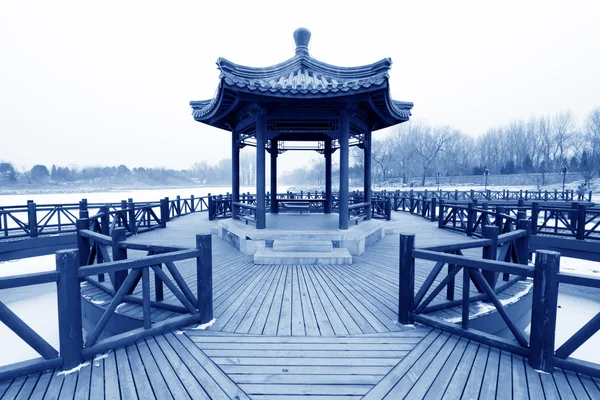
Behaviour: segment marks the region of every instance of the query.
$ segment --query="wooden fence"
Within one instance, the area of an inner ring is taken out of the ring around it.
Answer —
[[[568,357],[600,329],[600,312],[556,350],[555,340],[558,287],[560,283],[590,287],[600,288],[600,278],[586,277],[560,272],[560,254],[552,251],[540,250],[535,253],[535,267],[528,265],[527,259],[530,221],[518,220],[520,229],[498,235],[499,227],[487,225],[483,227],[484,232],[496,232],[473,242],[420,249],[415,249],[414,235],[400,235],[399,290],[399,322],[405,325],[417,322],[447,331],[469,339],[526,357],[530,365],[535,369],[551,372],[555,366],[600,378],[600,365]],[[513,322],[496,293],[519,279],[531,279],[533,283],[533,296],[531,312],[531,329],[529,337]],[[510,340],[470,328],[469,323],[470,318],[469,303],[475,300],[490,302],[502,318],[514,339]],[[435,265],[418,292],[414,291],[414,279],[415,259],[434,261]],[[460,305],[462,309],[460,325],[452,323],[426,313]],[[454,300],[454,279],[462,271],[462,296],[461,300]],[[462,249],[482,246],[482,258],[469,257],[462,254]],[[428,304],[445,289],[447,294],[447,301],[432,306]],[[449,265],[447,273],[438,285],[432,289],[434,281],[440,277],[445,265]],[[495,280],[501,274],[507,283],[494,289]],[[470,282],[482,293],[472,297],[470,293]]]

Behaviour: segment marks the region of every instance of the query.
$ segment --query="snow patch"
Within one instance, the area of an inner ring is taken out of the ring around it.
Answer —
[[[180,330],[179,330],[175,332],[177,336],[178,335],[182,335],[184,332]]]
[[[120,309],[126,305],[125,303],[123,303],[119,304],[115,309],[115,312],[118,312],[119,310]]]
[[[530,278],[526,281],[515,283],[515,285],[523,284],[523,288],[519,292],[508,298],[500,300],[500,303],[504,306],[510,305],[515,303],[524,296],[528,294],[533,284],[533,280]],[[469,316],[469,320],[496,311],[496,308],[493,303],[486,303],[479,301],[474,303],[477,307],[477,311]],[[462,317],[455,317],[444,319],[448,322],[453,323],[457,323],[462,321]]]
[[[106,353],[101,355],[97,355],[94,359],[95,362],[100,360],[103,359],[107,358],[109,356],[110,352],[108,352]]]
[[[196,330],[204,330],[212,326],[216,321],[217,320],[213,318],[212,320],[204,324],[197,325],[195,328],[191,328],[191,329]]]
[[[80,283],[80,287],[84,287],[88,285],[88,282],[85,281]]]
[[[549,373],[544,371],[535,369],[535,371],[539,374],[549,374]]]
[[[57,376],[63,375],[67,375],[71,374],[75,372],[78,372],[83,368],[89,365],[89,362],[85,362],[71,369],[66,371],[62,371],[58,373],[57,372]]]
[[[91,300],[91,303],[97,305],[103,305],[107,303],[108,303],[108,301],[102,300]]]

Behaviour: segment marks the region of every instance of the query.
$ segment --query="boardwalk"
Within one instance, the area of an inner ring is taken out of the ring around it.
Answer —
[[[0,396],[7,399],[24,398],[163,399],[167,398],[258,399],[408,399],[505,398],[522,399],[557,398],[600,399],[600,380],[557,369],[553,374],[538,374],[523,358],[425,326],[405,327],[397,324],[398,284],[398,232],[417,232],[416,247],[471,240],[464,236],[436,229],[436,225],[414,216],[396,213],[388,228],[395,232],[372,247],[349,266],[254,266],[251,259],[213,235],[213,290],[215,323],[205,331],[191,327],[146,339],[97,357],[78,372],[65,375],[50,371],[0,383]],[[153,231],[127,240],[194,247],[194,234],[210,232],[214,223],[206,221],[203,213],[172,221],[167,229]],[[89,283],[82,288],[83,295],[101,307],[110,300],[110,295]],[[129,303],[119,307],[118,313],[135,318],[141,317],[142,307]],[[417,264],[416,287],[420,286],[432,264]],[[502,294],[506,300],[525,288],[528,282],[519,282]],[[193,265],[182,262],[177,265],[185,278],[191,280]],[[172,315],[169,311],[154,310],[153,321],[160,321]],[[439,315],[450,320],[459,316],[459,310],[438,311]],[[456,293],[461,293],[461,283],[458,275]],[[173,295],[165,289],[165,300]]]

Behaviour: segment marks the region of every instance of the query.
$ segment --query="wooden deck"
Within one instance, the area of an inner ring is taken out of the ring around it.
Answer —
[[[254,265],[251,256],[245,256],[217,236],[213,236],[213,295],[215,324],[208,329],[212,331],[264,335],[323,336],[391,332],[403,329],[397,324],[399,235],[391,234],[367,250],[363,255],[354,257],[353,264],[348,266],[328,265]],[[127,240],[194,247],[194,233],[209,232],[214,223],[205,220],[205,215],[196,214],[172,222],[167,229],[150,232]],[[389,229],[417,233],[416,244],[420,247],[472,240],[462,235],[437,229],[437,225],[407,214],[395,214]],[[112,297],[104,291],[88,284],[82,291],[83,295],[100,307],[107,305]],[[429,273],[434,263],[418,259],[416,267],[415,287],[419,288]],[[195,287],[195,263],[191,261],[176,263],[190,287]],[[517,283],[504,291],[500,298],[505,302],[526,291],[531,283],[525,281]],[[118,308],[117,313],[141,319],[143,311],[141,306],[129,303]],[[460,307],[436,312],[438,316],[451,320],[461,317]],[[172,316],[172,311],[152,310],[152,321],[157,322]],[[462,292],[462,276],[456,276],[456,299]],[[165,286],[165,301],[178,304],[176,299]],[[471,313],[482,313],[480,303],[472,303]],[[432,304],[446,300],[443,291]],[[466,250],[475,256],[481,256],[481,250]],[[133,295],[142,295],[140,287]],[[478,293],[471,284],[472,295]],[[436,282],[444,278],[441,273]]]
[[[484,399],[494,398],[531,399],[600,399],[600,380],[558,369],[552,374],[537,373],[523,358],[425,326],[406,327],[397,324],[399,232],[415,232],[417,247],[471,240],[464,236],[437,229],[435,225],[415,216],[396,213],[389,227],[395,232],[373,246],[349,266],[297,266],[253,265],[251,257],[245,256],[213,235],[213,291],[215,324],[205,330],[190,327],[149,338],[97,357],[79,371],[65,375],[50,371],[0,383],[0,398],[97,399],[284,399]],[[195,214],[170,222],[169,228],[150,232],[127,240],[194,247],[196,233],[209,233],[214,223],[206,221],[206,214]],[[87,300],[103,308],[112,297],[88,282],[81,290]],[[142,308],[134,304],[119,306],[118,313],[135,318],[141,317]],[[417,263],[416,288],[420,287],[433,263]],[[505,291],[500,298],[508,300],[526,289],[527,282],[519,282]],[[191,279],[195,263],[176,263],[185,279]],[[448,309],[437,314],[448,319],[460,317],[460,310]],[[165,320],[172,312],[153,310],[153,321]],[[457,300],[462,290],[459,273],[456,288]],[[165,286],[165,300],[173,296]]]
[[[551,374],[539,373],[532,369],[523,358],[430,328],[416,327],[412,329],[386,334],[324,337],[285,337],[223,334],[192,330],[176,331],[150,338],[99,356],[76,372],[64,375],[57,371],[48,371],[0,383],[0,398],[5,399],[257,399],[265,400],[294,399],[521,399],[600,399],[600,380],[558,369]]]

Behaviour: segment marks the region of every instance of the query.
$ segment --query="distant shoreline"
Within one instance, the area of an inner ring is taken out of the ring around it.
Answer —
[[[142,190],[184,189],[210,187],[230,187],[230,185],[223,184],[219,185],[195,184],[190,184],[188,185],[150,185],[128,186],[116,186],[108,185],[89,187],[91,186],[69,186],[57,187],[53,186],[47,187],[33,187],[21,186],[13,188],[4,187],[0,188],[0,196],[5,195],[45,194],[61,194],[84,193],[113,192],[118,192]]]

